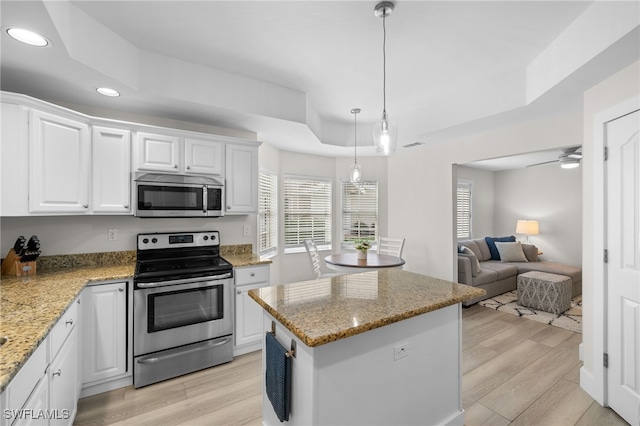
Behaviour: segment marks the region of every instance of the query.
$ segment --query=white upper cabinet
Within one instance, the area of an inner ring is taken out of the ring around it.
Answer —
[[[226,198],[226,215],[241,214],[256,214],[258,210],[258,146],[227,144],[226,149],[226,180],[225,184]]]
[[[154,134],[142,132],[137,132],[136,138],[137,142],[138,157],[137,170],[159,171],[163,172],[176,173],[180,172],[180,153],[181,141],[179,137],[174,136]]]
[[[184,142],[185,150],[185,172],[188,173],[214,175],[222,176],[224,173],[223,167],[224,163],[224,144],[219,142],[210,141],[190,138],[185,138]]]
[[[36,110],[31,110],[29,146],[30,150],[29,173],[29,212],[49,212],[84,213],[89,211],[89,195],[90,137],[88,124]]]
[[[130,130],[94,126],[92,130],[92,212],[97,213],[114,214],[131,212],[130,203],[131,181],[130,177],[131,163],[130,159],[131,155]]]
[[[155,171],[160,172],[224,176],[224,143],[204,139],[157,134],[142,132],[137,132],[136,140],[138,157],[137,166],[137,171]]]

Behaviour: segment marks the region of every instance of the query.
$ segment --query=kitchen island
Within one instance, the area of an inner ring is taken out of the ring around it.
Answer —
[[[250,291],[249,295],[264,308],[264,326],[266,333],[274,329],[278,342],[287,348],[296,347],[291,369],[291,401],[288,425],[379,425],[440,424],[463,425],[464,419],[461,401],[461,303],[483,294],[483,290],[397,269],[390,269],[262,288]],[[263,380],[263,422],[268,425],[281,424],[267,395]],[[266,368],[266,355],[263,349],[263,364]]]

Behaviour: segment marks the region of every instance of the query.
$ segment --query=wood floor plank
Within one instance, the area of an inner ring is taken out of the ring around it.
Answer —
[[[551,326],[553,327],[544,327],[541,331],[530,337],[531,340],[539,342],[549,346],[554,347],[566,340],[570,337],[575,334],[575,332],[557,327]]]
[[[521,342],[527,340],[534,335],[545,329],[546,325],[535,321],[527,320],[504,330],[486,339],[479,344],[491,349],[499,353],[503,353],[509,350]]]
[[[501,354],[472,371],[463,375],[462,382],[462,386],[463,408],[470,406],[484,396],[506,382],[515,375],[546,354],[551,350],[548,346],[529,340],[525,340],[508,351]]]
[[[513,421],[512,426],[523,426],[535,424],[548,425],[572,425],[576,423],[587,410],[593,401],[591,397],[575,383],[562,378]]]
[[[551,348],[544,356],[536,360],[503,384],[479,400],[479,402],[506,418],[513,420],[548,390],[579,363],[577,349],[573,344],[565,345],[566,341],[555,348]]]
[[[594,401],[585,413],[574,426],[629,426],[629,424],[610,408],[603,407]]]
[[[239,425],[255,425],[259,420],[262,425],[262,395],[256,395],[256,396],[242,400],[232,405],[225,406],[224,408],[210,412],[204,415],[182,423],[178,425],[210,425],[214,426]]]
[[[480,345],[476,345],[472,347],[463,351],[462,354],[462,374],[464,375],[470,371],[475,369],[492,359],[499,355],[499,353],[488,348],[484,347]]]
[[[465,426],[505,426],[510,424],[510,421],[496,413],[479,403],[475,403],[467,409],[465,409]]]

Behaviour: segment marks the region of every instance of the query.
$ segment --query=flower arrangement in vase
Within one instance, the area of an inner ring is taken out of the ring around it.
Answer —
[[[357,258],[362,260],[366,260],[367,258],[367,250],[372,247],[371,246],[371,240],[358,239],[354,241],[354,248],[356,249],[357,253]]]

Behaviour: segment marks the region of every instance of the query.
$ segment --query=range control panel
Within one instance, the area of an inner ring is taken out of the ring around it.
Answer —
[[[137,244],[138,250],[177,248],[202,247],[219,246],[219,231],[202,231],[200,232],[159,233],[143,234],[138,234],[137,239]]]

